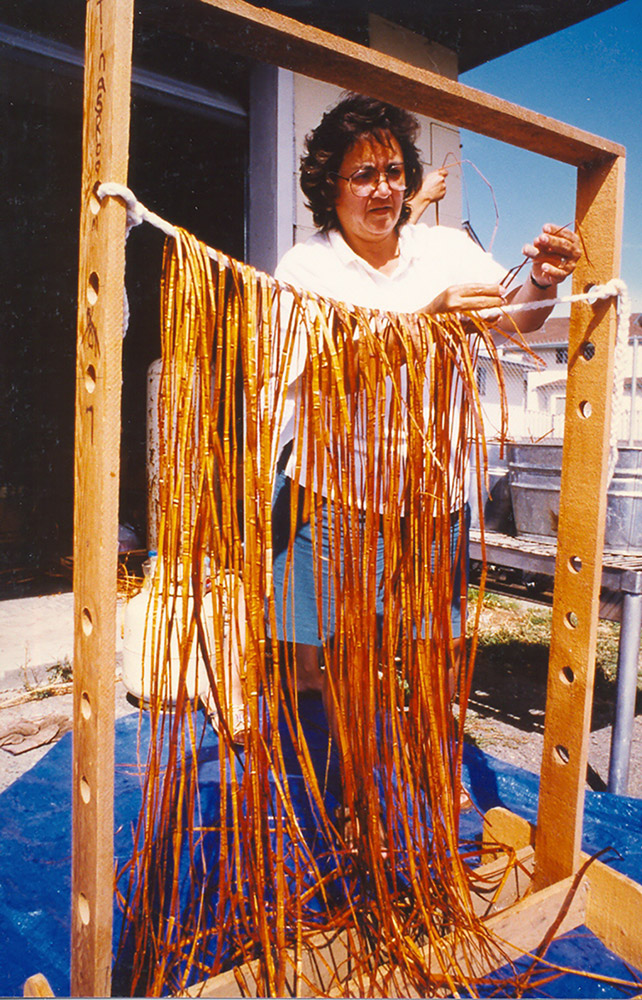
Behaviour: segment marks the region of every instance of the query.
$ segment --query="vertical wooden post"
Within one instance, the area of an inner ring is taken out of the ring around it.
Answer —
[[[101,206],[94,192],[101,181],[127,182],[129,131],[133,0],[87,0],[85,63],[82,188],[77,343],[74,534],[74,694],[71,994],[77,996],[109,996],[111,983],[113,888],[114,694],[116,626],[116,596],[123,315],[125,207],[110,198]]]
[[[535,885],[539,888],[567,877],[579,868],[593,686],[610,443],[610,423],[613,383],[616,313],[612,300],[593,307],[585,303],[575,304],[571,316],[556,572],[536,847]],[[624,158],[616,157],[605,164],[582,167],[578,170],[577,219],[587,252],[574,275],[574,291],[580,292],[619,275],[624,179]]]

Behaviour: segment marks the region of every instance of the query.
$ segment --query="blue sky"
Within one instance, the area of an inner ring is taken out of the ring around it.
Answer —
[[[612,9],[461,75],[459,81],[625,145],[627,153],[625,202],[621,276],[628,284],[634,311],[642,311],[642,0],[628,0]],[[500,218],[493,248],[494,255],[509,267],[520,261],[521,246],[535,235],[543,222],[567,223],[574,218],[575,170],[571,167],[462,130],[462,156],[471,160],[493,187]],[[486,247],[496,220],[491,193],[472,168],[464,166],[464,192],[468,199],[469,221]],[[570,282],[562,290],[570,292]]]

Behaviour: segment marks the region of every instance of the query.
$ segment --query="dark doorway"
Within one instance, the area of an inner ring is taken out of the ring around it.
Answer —
[[[0,224],[4,245],[0,263],[0,597],[42,593],[69,586],[73,535],[73,445],[76,301],[82,122],[82,54],[76,45],[79,25],[69,22],[68,37],[46,25],[38,36],[38,10],[27,5],[34,23],[19,24],[15,7],[12,25],[0,25],[0,176],[3,192]],[[153,31],[136,38],[130,154],[130,186],[146,206],[235,257],[244,258],[247,132],[246,68],[220,52],[195,50],[193,43],[170,39],[160,51]],[[123,402],[120,518],[145,542],[145,400],[147,367],[159,354],[159,288],[163,234],[144,225],[131,232],[127,252],[127,287],[131,317],[123,351]],[[75,4],[74,18],[84,17],[84,5]]]

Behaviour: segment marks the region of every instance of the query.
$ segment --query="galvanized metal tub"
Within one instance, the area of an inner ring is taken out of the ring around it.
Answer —
[[[512,511],[506,445],[503,452],[499,442],[489,441],[487,445],[488,471],[488,483],[491,493],[487,490],[485,481],[482,481],[482,502],[484,514],[484,524],[487,529],[510,535],[516,534]],[[469,498],[471,510],[471,527],[476,528],[480,527],[479,504],[474,456],[471,467]]]
[[[562,450],[561,443],[515,443],[507,445],[510,490],[517,535],[530,536],[556,536],[558,523]],[[642,447],[621,446],[614,472],[608,488],[605,536],[605,548],[610,551],[642,551]]]

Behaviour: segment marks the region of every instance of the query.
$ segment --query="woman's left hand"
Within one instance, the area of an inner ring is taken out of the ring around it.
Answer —
[[[581,243],[577,234],[568,228],[545,224],[534,242],[523,247],[523,254],[533,261],[532,274],[535,281],[542,285],[556,285],[563,281],[573,272],[582,253]]]
[[[420,189],[408,203],[411,210],[409,220],[413,224],[418,222],[424,212],[430,204],[439,202],[446,195],[446,181],[448,174],[448,168],[443,167],[431,172],[425,176]]]
[[[445,166],[427,174],[424,179],[420,191],[420,195],[423,200],[427,204],[439,201],[443,199],[446,193],[446,180],[448,176],[448,170]]]

